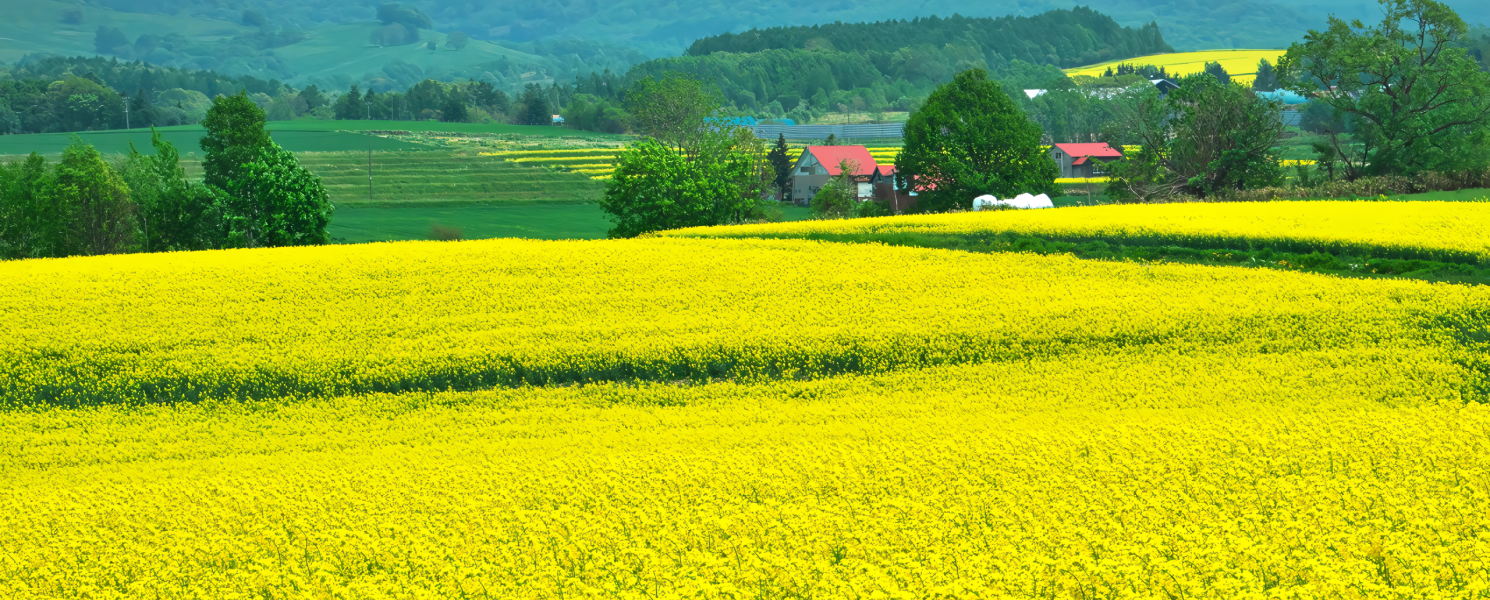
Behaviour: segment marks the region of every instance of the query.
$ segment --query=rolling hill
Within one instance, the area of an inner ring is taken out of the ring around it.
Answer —
[[[283,0],[248,0],[228,3],[205,0],[38,0],[10,4],[0,25],[0,61],[14,61],[29,53],[94,54],[93,35],[99,26],[118,28],[127,39],[170,33],[218,53],[213,56],[176,57],[164,66],[214,69],[230,75],[248,75],[300,85],[320,81],[332,87],[380,73],[395,60],[417,67],[422,73],[451,76],[494,76],[518,87],[524,82],[607,68],[618,71],[647,57],[678,55],[697,38],[758,28],[917,18],[952,12],[946,7],[904,0],[870,0],[849,4],[816,0],[763,0],[746,4],[717,1],[633,0],[549,0],[476,2],[472,0],[408,0],[403,3],[427,13],[433,28],[417,31],[419,44],[379,48],[368,43],[368,36],[376,27],[372,4],[344,0],[312,3]],[[1309,29],[1322,26],[1327,15],[1373,20],[1377,13],[1374,3],[1357,0],[1324,0],[1303,4],[1257,0],[1112,0],[1097,8],[1127,27],[1157,22],[1167,42],[1180,51],[1221,48],[1283,48]],[[955,7],[962,16],[981,17],[1036,14],[1079,6],[1074,0],[1003,0]],[[261,14],[269,31],[290,31],[304,40],[272,48],[248,49],[234,39],[257,35],[261,29],[244,25],[245,8]],[[1490,22],[1490,3],[1452,0],[1448,3],[1471,23]],[[444,50],[443,40],[458,29],[475,40],[460,51]],[[63,23],[63,14],[79,10],[80,22]],[[443,49],[433,52],[422,48],[431,40]]]

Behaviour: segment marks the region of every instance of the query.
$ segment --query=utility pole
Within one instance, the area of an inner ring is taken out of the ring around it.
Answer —
[[[129,100],[126,95],[124,102],[124,107],[126,115],[126,129],[130,129],[130,104]]]
[[[368,162],[367,167],[369,191],[369,202],[373,201],[373,184],[371,168],[372,167],[370,141],[368,147]]]

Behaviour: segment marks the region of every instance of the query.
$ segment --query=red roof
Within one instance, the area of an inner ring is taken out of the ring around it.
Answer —
[[[883,176],[890,176],[895,174],[896,170],[895,165],[885,165],[879,167],[880,173]]]
[[[840,164],[846,160],[857,163],[857,168],[853,175],[871,175],[879,169],[876,162],[864,146],[810,146],[805,150],[814,156],[825,168],[829,175],[837,176],[841,173]]]
[[[1121,152],[1110,147],[1105,143],[1062,143],[1054,145],[1069,155],[1073,157],[1116,158],[1122,158]]]
[[[1087,156],[1083,156],[1076,159],[1071,165],[1076,166],[1082,165],[1086,163],[1089,157]]]

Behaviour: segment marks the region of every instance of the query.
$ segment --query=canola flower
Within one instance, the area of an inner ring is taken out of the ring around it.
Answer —
[[[1085,262],[1071,258],[797,241],[663,238],[585,243],[485,240],[116,256],[0,263],[0,522],[0,598],[1168,598],[1490,598],[1490,328],[1490,289],[1213,267]]]
[[[1309,252],[1358,251],[1402,258],[1417,258],[1490,265],[1490,234],[1483,225],[1490,222],[1490,207],[1483,203],[1364,201],[1275,201],[1255,203],[1201,203],[1154,205],[1113,205],[1038,211],[1005,211],[906,216],[837,221],[812,221],[759,225],[673,230],[661,235],[683,237],[855,239],[864,237],[892,242],[897,235],[983,236],[1010,233],[1068,240],[1102,240],[1141,245],[1182,245],[1212,248],[1268,246],[1283,250]]]
[[[1318,348],[1366,339],[1404,349],[1431,346],[1458,353],[1458,322],[1490,307],[1490,289],[1396,281],[1346,280],[1250,270],[1087,262],[1061,256],[995,255],[798,241],[655,239],[601,242],[484,241],[455,243],[430,242],[117,256],[0,262],[0,404],[15,406],[108,404],[335,396],[371,392],[464,389],[593,381],[822,377],[1137,346]]]
[[[311,402],[57,409],[0,413],[0,597],[13,598],[851,598],[1485,598],[1490,587],[1490,408],[1456,399],[1461,368],[1437,353],[1365,346],[1294,352],[1125,351],[813,380],[679,386],[661,383],[364,396]]]
[[[1233,49],[1170,53],[1110,61],[1093,65],[1065,70],[1068,76],[1085,75],[1095,77],[1101,77],[1108,68],[1114,68],[1121,63],[1139,66],[1151,65],[1156,67],[1163,66],[1173,78],[1203,72],[1206,62],[1219,62],[1233,80],[1242,83],[1250,83],[1255,77],[1256,68],[1260,60],[1265,59],[1275,65],[1287,50],[1267,50]]]

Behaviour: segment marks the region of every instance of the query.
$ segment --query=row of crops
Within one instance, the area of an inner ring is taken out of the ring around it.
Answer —
[[[1488,288],[1254,270],[1092,262],[1063,257],[968,253],[803,240],[660,238],[601,242],[436,242],[96,257],[0,263],[0,548],[0,597],[180,598],[295,595],[353,597],[975,597],[1152,597],[1472,597],[1490,586],[1482,533],[1490,506]],[[1358,203],[1270,203],[1210,214],[1181,205],[864,220],[854,224],[964,231],[998,228],[998,218],[1091,211],[1107,235],[1220,235],[1381,246],[1474,251],[1484,217],[1382,210],[1363,220]],[[1326,238],[1304,236],[1298,222],[1311,220]],[[1157,226],[1132,231],[1122,212]]]
[[[334,153],[310,153],[297,155],[300,163],[320,178],[337,206],[417,205],[426,206],[479,204],[526,204],[595,202],[602,194],[602,186],[592,179],[561,171],[533,168],[534,164],[508,161],[497,158],[453,152],[416,152]],[[189,175],[200,176],[200,163],[183,161]]]
[[[749,226],[695,228],[660,232],[662,236],[697,238],[803,239],[914,244],[946,239],[977,240],[1008,234],[1077,241],[1099,241],[1150,246],[1184,246],[1213,249],[1267,247],[1299,252],[1354,253],[1386,257],[1431,260],[1490,266],[1490,236],[1486,235],[1482,224],[1490,222],[1490,202],[1313,201],[1260,203],[1204,203],[1091,207],[1081,210],[992,212],[961,214],[911,215],[880,219],[805,221]]]
[[[0,571],[0,597],[31,598],[807,598],[1480,598],[1489,587],[1490,446],[1490,287],[1260,270],[835,242],[831,235],[980,235],[1011,230],[1122,239],[1210,240],[1423,253],[1467,262],[1490,259],[1482,204],[1279,203],[1131,206],[905,217],[715,229],[633,240],[412,242],[0,262]]]

